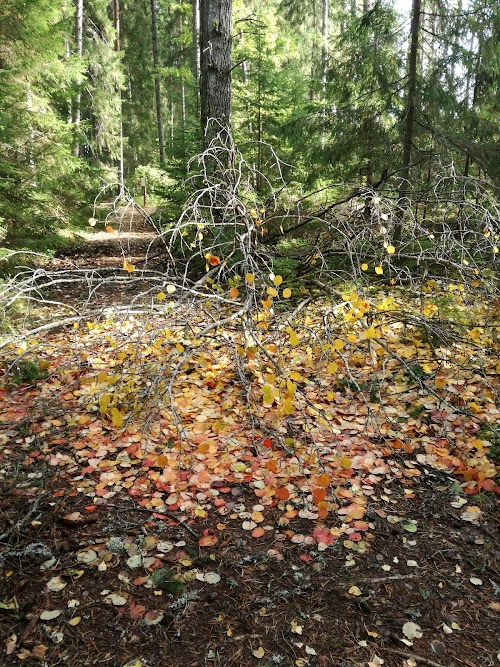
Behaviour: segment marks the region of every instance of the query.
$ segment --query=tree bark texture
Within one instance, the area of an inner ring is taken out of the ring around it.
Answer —
[[[326,121],[326,94],[329,52],[329,0],[323,0],[322,9],[322,78],[321,82],[322,88],[322,127],[321,148],[325,149]]]
[[[193,20],[193,31],[194,53],[194,71],[198,88],[198,96],[199,94],[200,73],[201,67],[200,38],[200,0],[192,0],[193,4],[192,6]]]
[[[411,39],[408,68],[408,88],[404,130],[403,143],[403,160],[400,173],[401,177],[401,183],[398,194],[398,200],[402,205],[408,193],[410,178],[410,171],[412,148],[414,133],[414,124],[416,107],[417,87],[417,61],[419,46],[420,25],[421,13],[421,0],[413,0],[412,7],[411,34]],[[395,225],[394,234],[394,242],[399,243],[401,239],[402,229],[402,217],[400,216]]]
[[[155,96],[156,106],[157,128],[159,147],[159,156],[160,166],[163,170],[165,166],[165,147],[163,123],[162,101],[161,94],[161,79],[159,69],[158,27],[157,26],[157,0],[150,0],[151,8],[151,17],[152,21],[151,25],[152,37],[153,62],[155,71]]]
[[[231,107],[231,69],[232,65],[231,54],[232,30],[232,0],[200,0],[200,56],[201,60],[200,85],[201,123],[205,149],[224,127],[223,133],[228,132],[230,127]]]
[[[81,63],[83,55],[83,26],[84,0],[76,0],[75,31],[76,50],[80,63]],[[81,77],[79,74],[77,82],[77,90],[73,122],[76,128],[78,132],[81,119],[81,112],[82,82]],[[79,139],[75,149],[75,156],[80,156],[80,146]]]
[[[119,102],[120,123],[119,138],[119,152],[118,179],[120,192],[119,193],[121,197],[124,192],[124,162],[123,127],[123,118],[122,107],[121,90],[118,90]],[[120,7],[119,0],[113,0],[113,15],[115,35],[115,52],[119,55],[121,48],[120,16]]]

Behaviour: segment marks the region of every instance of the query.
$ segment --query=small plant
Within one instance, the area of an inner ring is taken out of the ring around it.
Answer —
[[[174,573],[170,568],[162,567],[154,572],[151,577],[151,581],[153,585],[154,589],[164,591],[173,594],[181,592],[184,587],[184,583],[176,579]]]
[[[5,360],[4,365],[4,382],[7,387],[11,386],[18,387],[26,384],[30,385],[35,383],[40,380],[47,378],[48,374],[47,369],[42,367],[38,361],[22,360]]]

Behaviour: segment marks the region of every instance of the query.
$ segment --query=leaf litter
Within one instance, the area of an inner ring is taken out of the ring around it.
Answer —
[[[13,395],[1,393],[5,406],[0,443],[4,465],[17,458],[24,472],[45,468],[48,482],[42,493],[46,507],[27,526],[35,538],[49,542],[55,525],[62,534],[66,552],[53,545],[54,557],[45,559],[48,580],[39,568],[38,592],[51,595],[51,605],[83,608],[78,616],[64,620],[65,627],[98,627],[111,659],[116,649],[108,627],[112,618],[129,628],[128,656],[153,627],[182,638],[183,649],[197,665],[200,657],[241,651],[240,665],[268,655],[275,663],[290,650],[263,630],[260,619],[273,618],[285,634],[305,636],[294,648],[293,663],[307,665],[314,656],[342,655],[342,646],[327,638],[330,623],[362,625],[352,638],[352,650],[365,651],[366,663],[391,664],[391,629],[383,619],[387,608],[399,622],[400,636],[421,656],[466,652],[457,621],[448,620],[452,609],[463,625],[471,607],[493,615],[496,609],[483,604],[494,592],[490,558],[486,551],[473,571],[464,554],[464,535],[476,549],[491,545],[491,507],[467,504],[478,492],[497,492],[495,470],[486,455],[491,444],[480,436],[477,416],[493,424],[499,412],[483,379],[464,370],[463,376],[449,376],[443,363],[432,358],[419,362],[436,389],[425,396],[384,355],[376,340],[388,340],[393,352],[409,360],[423,353],[418,337],[406,339],[388,322],[363,330],[340,328],[325,356],[325,369],[317,374],[317,353],[306,332],[295,325],[281,341],[263,340],[267,355],[279,359],[283,377],[243,339],[226,348],[217,340],[193,344],[202,325],[194,319],[189,335],[172,321],[153,325],[131,317],[121,320],[114,317],[82,326],[69,347],[66,334],[53,334],[43,342],[43,361],[52,371],[47,378]],[[67,648],[76,666],[80,640],[53,627],[46,647],[36,621],[30,631],[39,643],[21,647],[22,626],[6,638],[3,649],[20,661]],[[392,375],[391,391],[383,402],[369,402],[341,377],[348,359],[360,382],[369,382],[378,368],[374,348]],[[250,376],[256,425],[250,430],[235,373],[234,356],[242,358]],[[2,603],[4,613],[20,613],[10,600],[24,595],[24,566],[6,563],[8,593]],[[46,603],[26,615],[25,623],[37,618],[63,623],[61,609],[46,609]],[[40,493],[29,479],[15,485],[20,503]],[[450,531],[443,517],[455,509],[462,528]],[[176,371],[174,405],[166,405],[169,377]],[[425,487],[434,470],[441,474],[439,491]],[[205,647],[185,634],[194,622]],[[208,641],[202,627],[208,614],[215,639]],[[365,614],[372,614],[377,631],[365,629]],[[430,578],[436,591],[447,591],[444,605],[431,591]],[[185,664],[170,645],[172,664]],[[444,562],[434,560],[441,547],[447,555]],[[390,602],[400,595],[405,602],[399,609]],[[152,415],[145,430],[141,422],[144,412]],[[424,645],[426,634],[441,637]],[[183,363],[182,356],[191,345],[191,357]],[[314,330],[314,315],[305,325]],[[456,570],[455,556],[465,566]],[[75,340],[81,356],[73,355]]]

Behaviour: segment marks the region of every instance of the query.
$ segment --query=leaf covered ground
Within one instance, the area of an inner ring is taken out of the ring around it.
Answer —
[[[381,285],[362,294],[345,285],[336,303],[321,301],[299,313],[273,307],[272,299],[305,296],[274,274],[260,287],[249,274],[228,288],[228,298],[236,302],[252,290],[263,290],[250,329],[230,309],[196,308],[182,301],[173,282],[141,292],[134,315],[109,310],[7,348],[2,361],[0,546],[4,581],[0,604],[3,664],[107,664],[111,666],[206,665],[442,665],[498,665],[499,593],[498,544],[498,364],[495,304],[474,301],[455,283],[429,281],[418,304],[406,290]],[[452,306],[455,325],[448,340],[441,337],[440,320]],[[133,275],[133,262],[126,260],[120,270]],[[209,256],[206,264],[217,267],[218,257]]]

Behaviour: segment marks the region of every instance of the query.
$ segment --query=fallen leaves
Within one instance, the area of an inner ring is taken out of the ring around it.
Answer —
[[[221,580],[221,575],[215,572],[205,572],[207,573],[198,572],[196,575],[196,580],[213,585],[218,584]]]
[[[46,587],[50,591],[54,592],[58,592],[62,590],[67,586],[67,582],[60,576],[55,576],[49,580]]]
[[[402,631],[406,638],[410,640],[418,639],[422,637],[423,633],[421,627],[417,624],[413,622],[408,622],[403,625]]]
[[[124,606],[127,602],[127,598],[117,593],[109,593],[103,598],[103,602],[115,606]]]

